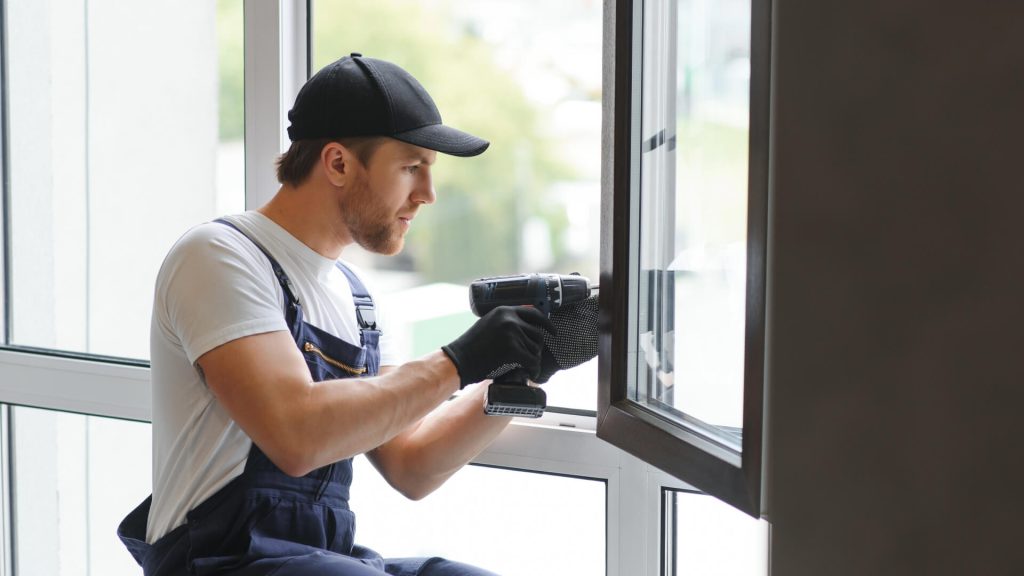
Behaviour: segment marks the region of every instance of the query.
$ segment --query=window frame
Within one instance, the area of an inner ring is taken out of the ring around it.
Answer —
[[[602,148],[609,171],[602,178],[602,234],[600,282],[602,286],[599,360],[598,437],[757,518],[764,514],[762,475],[765,375],[766,286],[768,227],[771,11],[771,0],[751,0],[751,50],[746,297],[742,452],[737,452],[694,430],[640,405],[629,397],[630,384],[636,377],[636,320],[629,303],[638,290],[630,261],[639,241],[639,225],[634,226],[639,210],[640,93],[642,64],[643,1],[615,0],[614,54],[605,60],[614,62],[614,76],[605,95],[605,122],[611,144]]]

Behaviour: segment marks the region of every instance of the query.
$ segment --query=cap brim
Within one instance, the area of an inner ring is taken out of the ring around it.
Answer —
[[[435,124],[414,129],[391,135],[395,139],[449,155],[464,157],[478,156],[488,148],[489,142],[460,130],[439,124]]]

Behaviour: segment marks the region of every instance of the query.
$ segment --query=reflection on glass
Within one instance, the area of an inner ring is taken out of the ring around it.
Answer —
[[[598,576],[605,574],[606,484],[602,481],[467,465],[435,492],[419,502],[407,501],[387,485],[365,458],[357,458],[351,504],[358,517],[357,542],[370,547],[388,557],[436,555],[476,565],[506,576],[548,576],[577,575]]]
[[[645,3],[642,92],[639,267],[638,384],[632,399],[705,430],[738,450],[738,428],[742,426],[746,255],[750,0],[651,0]]]
[[[151,492],[151,428],[148,424],[19,407],[12,409],[14,446],[11,476],[15,495],[14,518],[16,573],[61,576],[100,574],[107,576],[137,576],[141,570],[116,536],[116,528],[121,519]]]
[[[665,520],[673,524],[668,527],[667,533],[674,534],[674,541],[667,543],[674,546],[673,554],[668,555],[674,566],[669,566],[668,575],[675,576],[697,575],[706,576],[766,576],[768,572],[768,523],[763,520],[755,519],[712,497],[702,494],[668,491],[670,517]]]
[[[314,3],[313,23],[314,69],[352,52],[393,61],[410,71],[429,90],[447,123],[488,139],[492,146],[480,157],[464,159],[440,156],[433,173],[438,202],[419,213],[400,256],[377,258],[349,247],[343,256],[368,268],[395,325],[392,333],[409,359],[448,343],[475,320],[468,308],[468,282],[480,277],[528,272],[580,273],[596,281],[599,255],[602,3],[589,0],[523,0],[515,2],[504,0],[350,0]],[[596,410],[596,362],[555,376],[545,387],[550,405]]]
[[[244,204],[242,141],[242,0],[180,3],[132,3],[86,0],[8,0],[6,4],[7,116],[9,120],[12,322],[14,344],[147,359],[153,281],[164,254],[185,229],[224,212],[241,210]]]

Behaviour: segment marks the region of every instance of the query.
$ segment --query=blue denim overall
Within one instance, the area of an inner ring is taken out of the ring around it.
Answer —
[[[347,504],[353,475],[351,458],[322,467],[298,478],[285,475],[253,442],[242,474],[186,515],[186,522],[150,545],[144,540],[151,501],[150,496],[124,519],[118,529],[119,537],[143,568],[144,576],[211,575],[254,576],[325,575],[336,576],[435,576],[483,576],[493,574],[471,566],[438,558],[383,559],[378,553],[354,543],[355,519]],[[361,331],[361,347],[354,346],[304,321],[301,307],[280,264],[258,243],[249,238],[268,258],[285,295],[286,323],[315,381],[377,375],[379,367],[379,331],[376,327],[373,302],[359,278],[341,263],[337,264],[350,283]],[[224,220],[216,220],[241,232],[236,226]]]

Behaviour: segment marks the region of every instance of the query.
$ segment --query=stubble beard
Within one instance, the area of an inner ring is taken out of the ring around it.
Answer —
[[[388,213],[387,208],[376,202],[372,191],[366,181],[359,181],[356,188],[341,204],[343,218],[354,241],[363,248],[371,252],[384,255],[394,255],[401,251],[404,246],[404,236],[399,228],[396,215]]]

